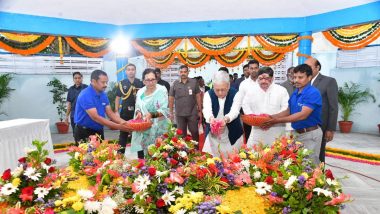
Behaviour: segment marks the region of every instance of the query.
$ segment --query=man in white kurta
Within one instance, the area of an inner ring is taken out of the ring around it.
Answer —
[[[250,88],[249,92],[244,95],[243,100],[243,109],[245,114],[267,114],[272,115],[281,112],[286,109],[287,109],[288,105],[289,96],[286,89],[282,86],[273,83],[273,70],[269,67],[262,67],[259,71],[258,76],[257,83]],[[264,130],[258,127],[253,127],[250,136],[248,140],[247,145],[249,148],[255,144],[262,143],[267,145],[271,145],[277,137],[285,133],[285,124],[280,124],[282,125],[275,126],[268,130]]]
[[[235,96],[237,90],[230,88],[229,75],[224,72],[216,72],[213,77],[213,89],[204,94],[203,105],[203,114],[207,124],[213,123],[215,119],[223,120],[223,130],[220,136],[216,136],[211,133],[207,134],[203,151],[208,153],[214,156],[226,155],[231,152],[235,149],[239,149],[243,143],[243,134],[240,118],[237,118],[239,115],[240,106],[236,104],[233,106],[233,99]],[[228,133],[231,126],[228,125],[238,125],[234,127],[234,132],[239,133],[235,138],[231,138],[232,133]],[[215,106],[218,106],[219,109],[215,117]],[[229,112],[224,111],[228,108],[230,108]],[[234,139],[235,142],[231,142],[231,139]],[[212,103],[217,102],[219,103]]]

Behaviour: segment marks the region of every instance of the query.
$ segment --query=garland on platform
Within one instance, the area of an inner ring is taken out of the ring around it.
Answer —
[[[267,66],[274,64],[275,64],[283,59],[285,55],[284,53],[275,53],[267,54],[262,50],[257,49],[253,49],[252,51],[251,49],[251,54],[254,58],[255,59],[260,62],[260,64]]]
[[[151,57],[144,56],[147,62],[152,66],[158,68],[162,68],[160,69],[166,68],[173,63],[174,60],[177,54],[175,53],[171,53],[165,56]]]
[[[262,35],[258,36],[255,36],[256,39],[264,48],[265,49],[273,52],[282,53],[290,52],[294,50],[298,47],[298,35],[270,35],[272,36],[266,35]]]
[[[178,59],[183,63],[189,67],[193,68],[197,68],[202,66],[209,61],[211,57],[209,55],[202,53],[198,55],[200,56],[194,57],[190,57],[190,54],[187,54],[179,52],[177,55]]]
[[[374,154],[361,152],[349,150],[341,149],[336,148],[326,147],[326,151],[333,153],[341,154],[364,159],[371,160],[373,160],[380,161],[380,154]]]
[[[192,44],[200,51],[209,55],[218,55],[225,54],[230,52],[242,41],[243,37],[237,37],[231,36],[233,37],[226,37],[206,38],[197,38],[197,37],[189,39]]]
[[[166,56],[172,52],[173,52],[176,47],[182,42],[182,39],[160,39],[156,40],[135,40],[130,43],[141,53],[146,57],[161,57]]]
[[[68,44],[80,54],[89,57],[101,57],[109,52],[109,40],[107,39],[94,39],[86,38],[68,37],[64,37]]]
[[[35,54],[43,50],[54,41],[55,37],[54,36],[40,35],[26,34],[10,33],[0,32],[0,48],[13,53],[24,55],[28,55]]]
[[[380,22],[375,22],[375,23],[360,25],[353,26],[336,29],[322,32],[327,40],[331,42],[335,46],[342,49],[347,50],[353,50],[362,48],[366,46],[380,37]]]
[[[233,54],[235,55],[227,54],[217,55],[213,57],[222,65],[228,67],[234,67],[238,66],[249,56],[249,52],[246,50],[241,50],[237,51],[232,51],[237,53]]]

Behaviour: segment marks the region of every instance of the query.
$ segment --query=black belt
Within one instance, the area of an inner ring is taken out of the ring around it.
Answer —
[[[294,130],[298,133],[301,134],[315,130],[319,128],[320,127],[316,125],[316,126],[309,127],[307,128],[300,129]]]
[[[83,126],[76,124],[76,126],[80,129],[88,130],[96,132],[101,132],[104,130],[96,130]]]

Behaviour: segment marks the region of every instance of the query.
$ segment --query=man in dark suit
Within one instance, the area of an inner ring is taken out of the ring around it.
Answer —
[[[287,74],[287,80],[280,84],[281,86],[285,87],[289,95],[289,97],[290,97],[296,88],[295,87],[293,81],[293,75],[294,67],[290,67],[289,69],[288,67]]]
[[[236,89],[237,90],[239,90],[239,85],[240,87],[241,82],[248,78],[249,78],[250,74],[250,72],[248,64],[245,64],[243,67],[243,76],[235,80],[233,84],[230,86]]]
[[[312,86],[318,88],[322,97],[322,127],[323,135],[321,147],[320,152],[320,158],[321,162],[325,162],[325,151],[326,143],[332,140],[334,136],[334,132],[336,131],[337,118],[338,114],[338,88],[336,80],[334,78],[323,75],[320,72],[321,68],[321,64],[317,59],[313,58],[309,58],[304,62],[312,68],[313,76],[311,82]]]

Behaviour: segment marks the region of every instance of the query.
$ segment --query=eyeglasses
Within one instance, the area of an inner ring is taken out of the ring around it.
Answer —
[[[148,82],[153,82],[157,79],[146,79],[143,81]]]

